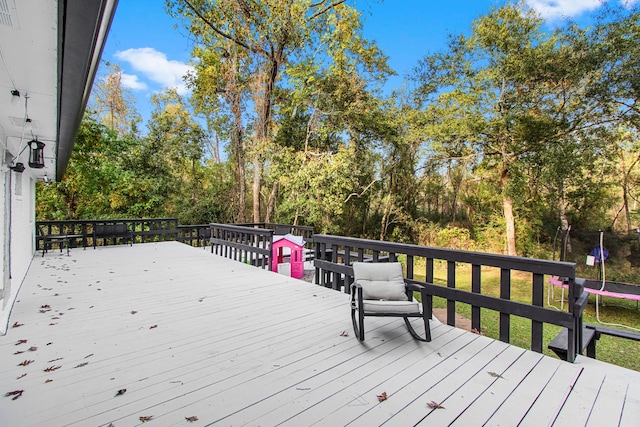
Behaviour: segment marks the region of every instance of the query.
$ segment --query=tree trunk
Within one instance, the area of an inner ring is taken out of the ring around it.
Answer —
[[[503,208],[506,227],[506,232],[507,254],[513,256],[517,255],[516,247],[515,226],[515,221],[513,211],[513,205],[511,197],[505,194],[503,197]]]
[[[278,181],[275,181],[269,196],[269,201],[268,199],[266,210],[265,219],[264,221],[268,223],[271,222],[271,216],[273,212],[275,209],[275,202],[277,193],[278,185]]]
[[[390,190],[388,194],[387,194],[384,206],[382,219],[381,224],[380,240],[385,240],[389,217],[390,212],[391,198],[391,192]]]
[[[242,223],[246,222],[245,217],[246,201],[245,178],[245,171],[244,136],[244,131],[242,123],[241,95],[237,91],[231,94],[231,107],[234,119],[234,124],[232,137],[233,149],[236,159],[236,184],[237,188],[236,193],[237,197],[238,211],[236,218],[237,222]]]
[[[253,223],[260,223],[260,200],[261,178],[261,163],[259,158],[259,154],[256,153],[254,156],[253,169],[254,167],[253,178]]]
[[[513,210],[513,202],[511,197],[509,194],[509,185],[510,175],[509,168],[511,156],[508,154],[506,142],[501,144],[502,148],[502,168],[500,176],[500,182],[503,200],[503,213],[505,221],[506,243],[506,249],[507,255],[517,256],[516,243],[515,220]]]
[[[570,225],[566,213],[566,196],[564,188],[564,184],[563,182],[560,190],[559,209],[559,214],[561,226],[561,236],[562,238],[560,254],[560,260],[566,261],[567,254],[572,251],[570,237],[569,238]]]

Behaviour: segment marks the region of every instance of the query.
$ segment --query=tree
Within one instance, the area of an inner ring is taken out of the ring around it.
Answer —
[[[216,138],[220,135],[228,135],[229,142],[228,149],[229,155],[234,167],[235,184],[234,189],[235,221],[241,223],[246,222],[245,213],[246,200],[245,179],[245,135],[243,114],[247,88],[250,73],[247,58],[242,48],[227,40],[217,41],[211,38],[211,34],[204,32],[200,36],[203,40],[203,46],[195,46],[192,55],[198,59],[195,64],[195,72],[187,75],[187,83],[193,88],[192,101],[197,112],[203,113],[206,117],[210,128],[214,130]]]
[[[574,140],[597,143],[596,139],[586,137],[590,131],[606,120],[592,99],[584,92],[585,82],[597,76],[602,65],[601,58],[581,51],[578,45],[561,39],[557,33],[550,35],[542,31],[540,18],[520,4],[497,8],[474,22],[471,35],[451,38],[447,52],[426,56],[417,67],[415,78],[420,85],[418,93],[427,106],[432,122],[426,130],[428,141],[445,157],[465,158],[475,162],[476,173],[482,172],[485,179],[491,180],[502,200],[502,213],[505,225],[506,253],[516,255],[516,207],[513,200],[525,201],[527,183],[526,172],[530,165],[543,159],[558,161],[546,155]]]
[[[283,69],[305,62],[311,64],[331,58],[326,52],[341,52],[344,59],[352,48],[360,49],[359,55],[375,56],[379,51],[360,36],[359,13],[345,4],[344,0],[322,0],[314,2],[306,0],[251,2],[243,0],[211,3],[200,0],[167,1],[168,8],[174,16],[184,17],[187,21],[191,32],[207,51],[217,51],[221,57],[238,58],[242,64],[240,76],[243,84],[235,87],[236,91],[247,91],[255,112],[250,123],[253,138],[250,151],[253,165],[253,220],[259,222],[261,213],[261,191],[264,167],[269,155],[266,148],[270,146],[274,133],[274,111],[277,84],[283,77]],[[208,84],[222,76],[223,68],[218,68],[215,78],[206,80],[197,78],[193,82],[212,94],[221,86]],[[348,63],[338,65],[346,72]]]
[[[124,201],[132,178],[132,172],[129,167],[131,156],[135,149],[137,142],[130,137],[119,139],[114,131],[99,123],[93,115],[87,114],[81,124],[75,143],[73,153],[64,177],[62,181],[47,184],[38,182],[37,193],[37,219],[89,219],[114,217],[128,212],[128,204]]]
[[[122,138],[125,134],[130,133],[137,134],[138,126],[142,119],[133,106],[135,104],[131,93],[122,84],[122,72],[117,64],[105,63],[109,72],[102,78],[97,80],[92,91],[92,99],[91,106],[104,125],[117,132],[118,137]]]
[[[170,215],[176,215],[197,203],[201,195],[203,172],[201,163],[206,137],[205,132],[192,116],[187,105],[179,94],[173,89],[167,89],[164,93],[152,95],[152,101],[154,108],[148,126],[148,132],[142,148],[142,154],[145,164],[142,170],[164,184],[161,188],[167,200],[165,207],[165,212]]]

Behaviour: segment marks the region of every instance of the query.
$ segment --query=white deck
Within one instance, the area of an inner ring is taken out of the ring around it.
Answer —
[[[360,344],[352,334],[347,295],[213,255],[209,252],[174,242],[73,250],[70,258],[55,251],[34,259],[11,316],[7,335],[0,338],[0,393],[24,389],[21,398],[0,397],[0,426],[129,426],[141,424],[140,416],[153,416],[148,425],[337,425],[469,425],[637,425],[640,414],[640,373],[584,358],[574,365],[437,323],[432,324],[433,342],[423,343],[412,340],[401,320],[367,318],[367,340]],[[446,409],[430,409],[428,402],[439,402]],[[389,399],[380,403],[377,397],[385,391]],[[50,366],[61,366],[53,372],[43,372]],[[25,360],[34,360],[27,366],[17,366]],[[185,418],[194,416],[200,421],[192,423]],[[52,311],[39,312],[47,304]]]

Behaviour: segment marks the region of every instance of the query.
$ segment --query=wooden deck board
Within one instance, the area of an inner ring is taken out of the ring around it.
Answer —
[[[445,415],[445,411],[433,409],[424,420],[423,425],[438,424],[446,420],[448,424],[452,423],[462,426],[476,424],[484,424],[510,397],[513,391],[530,372],[529,368],[537,362],[543,356],[510,346],[497,357],[471,377],[467,383],[457,389],[439,403],[448,409],[454,414],[452,419]]]
[[[572,365],[433,321],[431,343],[413,341],[401,320],[368,317],[366,341],[362,344],[353,337],[347,295],[213,255],[207,251],[172,242],[80,250],[74,249],[69,257],[54,252],[35,258],[12,311],[7,335],[0,338],[0,393],[24,389],[22,398],[0,398],[0,426],[140,425],[140,416],[153,416],[154,425],[191,425],[184,417],[197,416],[201,425],[369,425],[448,424],[471,425],[479,423],[537,425],[555,422],[559,425],[634,425],[640,412],[640,374],[588,359]],[[447,408],[432,410],[426,404],[433,400]],[[379,403],[377,396],[386,391],[388,399]],[[61,366],[56,371],[44,372],[50,366]],[[34,360],[26,366],[17,366],[25,360]],[[128,390],[116,397],[119,389]]]
[[[496,409],[486,421],[487,425],[516,425],[521,422],[540,396],[540,391],[546,387],[561,368],[566,369],[568,368],[567,364],[561,361],[547,357],[540,357],[531,370],[523,373],[527,374],[515,387],[509,395],[500,403],[500,407]],[[461,426],[466,420],[473,421],[475,413],[472,411],[466,411],[457,421]],[[485,393],[481,398],[482,400],[492,399],[493,395],[490,396]],[[527,352],[526,357],[538,357],[541,355],[535,355]],[[479,401],[474,404],[480,404],[483,402]]]

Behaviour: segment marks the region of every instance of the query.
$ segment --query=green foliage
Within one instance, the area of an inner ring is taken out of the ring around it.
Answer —
[[[173,91],[156,94],[147,133],[140,137],[116,66],[110,67],[108,79],[100,80],[95,105],[101,112],[85,117],[65,179],[58,184],[38,184],[38,218],[83,218],[177,216],[182,223],[242,222],[252,215],[273,222],[313,225],[319,232],[484,251],[544,257],[559,224],[579,229],[633,229],[639,222],[640,175],[638,93],[638,10],[613,9],[595,20],[591,28],[559,27],[550,32],[537,15],[518,3],[496,8],[479,17],[465,35],[451,36],[445,50],[427,55],[417,66],[410,85],[386,98],[378,89],[392,72],[383,51],[363,36],[362,11],[341,1],[219,2],[190,1],[199,15],[183,1],[167,2],[172,14],[181,19],[196,42],[192,52],[194,71],[186,79],[193,93],[188,101]]]
[[[49,184],[40,183],[37,188],[37,203],[36,210],[38,219],[69,219],[111,217],[118,216],[126,211],[118,200],[126,194],[126,189],[119,180],[127,174],[126,168],[130,163],[130,154],[136,142],[130,138],[118,139],[115,132],[98,123],[89,114],[81,124],[70,163],[63,181]]]

